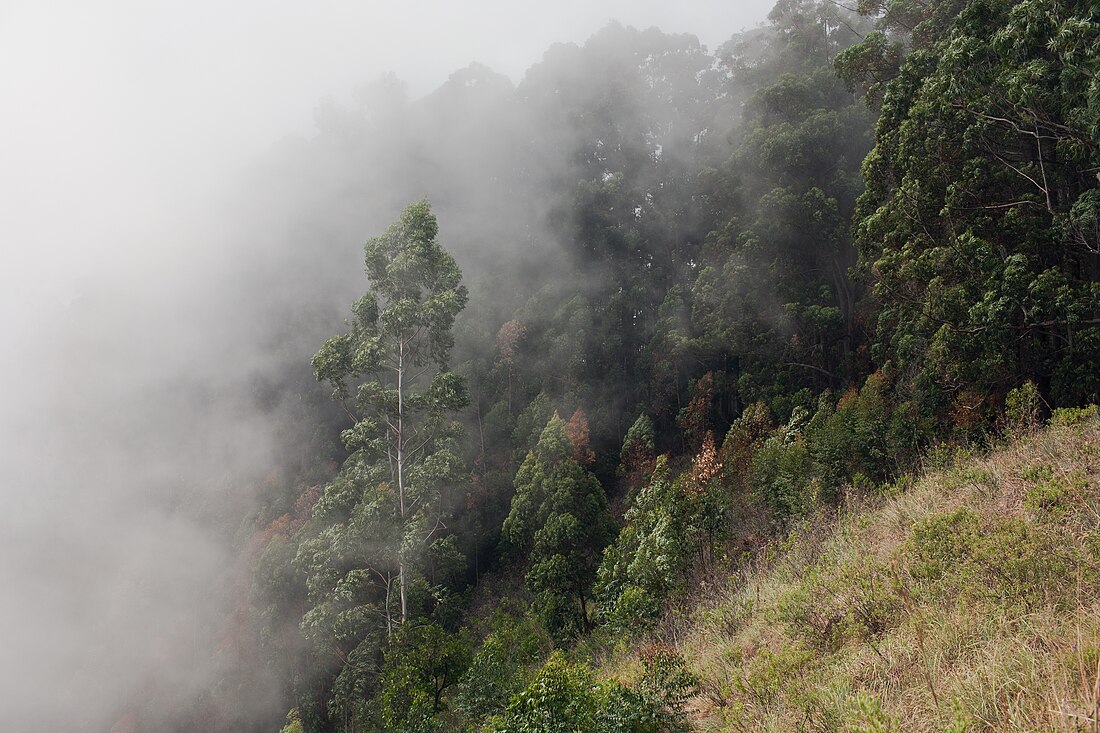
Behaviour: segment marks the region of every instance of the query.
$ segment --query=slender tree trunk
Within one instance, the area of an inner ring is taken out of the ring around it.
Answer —
[[[403,481],[403,396],[404,350],[404,341],[399,343],[399,354],[397,376],[397,385],[398,401],[396,442],[397,464],[397,484],[399,503],[401,534],[402,541],[404,535],[406,519],[405,487]],[[407,581],[406,564],[400,544],[397,551],[399,570],[399,587],[401,611],[401,624],[405,623],[407,619]]]
[[[393,580],[391,575],[387,573],[385,580],[386,593],[385,598],[385,613],[387,629],[387,639],[392,638],[393,634],[393,620],[391,610],[391,600]]]
[[[589,633],[591,630],[587,614],[586,601],[583,585],[582,583],[578,581],[577,588],[580,604],[582,627],[585,634]]]

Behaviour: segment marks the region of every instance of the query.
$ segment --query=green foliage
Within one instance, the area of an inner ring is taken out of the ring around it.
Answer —
[[[649,711],[648,720],[644,721],[644,729],[666,733],[689,730],[686,705],[699,691],[699,678],[688,670],[683,656],[670,647],[657,644],[643,649],[640,655],[643,667],[643,673],[636,687],[643,707]]]
[[[686,498],[674,483],[666,456],[660,456],[651,478],[635,495],[624,517],[626,525],[620,532],[614,544],[607,549],[599,569],[594,594],[601,604],[600,613],[615,628],[624,632],[643,629],[655,620],[665,598],[676,585],[689,548],[684,546],[686,523]]]
[[[1041,604],[1060,604],[1068,601],[1070,590],[1067,581],[1070,568],[1081,565],[1082,558],[1059,541],[1057,532],[1014,518],[997,519],[988,523],[969,509],[961,509],[953,513],[934,515],[915,526],[907,542],[908,555],[911,559],[910,573],[928,589],[953,594],[984,596],[988,595],[1031,608]]]
[[[706,558],[710,550],[724,539],[732,506],[720,477],[721,465],[712,438],[708,433],[689,468],[673,480],[667,456],[659,457],[651,479],[634,494],[624,517],[626,523],[615,543],[606,552],[598,573],[595,594],[601,605],[600,614],[616,629],[623,633],[637,633],[655,621],[666,599],[681,587],[692,560]]]
[[[1012,435],[1021,435],[1033,431],[1041,425],[1041,397],[1037,387],[1034,382],[1028,380],[1024,384],[1008,393],[1005,402],[1005,417],[1006,431]]]
[[[814,482],[812,458],[802,432],[807,416],[804,410],[796,410],[787,425],[776,430],[753,457],[751,467],[751,483],[755,496],[780,520],[803,515],[816,505],[818,497],[817,486]]]
[[[467,672],[459,683],[454,700],[455,705],[469,720],[482,721],[488,716],[502,713],[512,696],[524,689],[551,649],[551,643],[543,628],[527,615],[514,616],[501,608],[494,612],[491,631],[476,651]]]
[[[656,448],[654,426],[649,416],[642,414],[635,421],[628,430],[624,438],[620,454],[620,464],[617,472],[629,482],[634,483],[646,477],[652,471],[656,457]]]
[[[835,501],[842,487],[860,474],[878,482],[886,481],[898,464],[915,454],[915,447],[910,432],[899,426],[900,415],[896,415],[889,400],[887,379],[880,371],[869,377],[858,391],[853,390],[842,396],[834,408],[828,396],[822,397],[817,411],[806,427],[806,437],[817,474],[827,499]]]
[[[756,705],[766,708],[790,685],[798,683],[805,668],[811,664],[815,657],[813,651],[807,649],[797,641],[778,651],[773,651],[765,647],[749,659],[743,660],[739,677],[733,680],[732,686],[736,692],[750,700]]]
[[[560,653],[555,653],[539,672],[529,686],[514,697],[501,721],[494,729],[498,733],[547,733],[566,730],[578,733],[603,733],[608,730],[606,717],[609,692],[606,686],[599,685],[592,671],[585,665],[568,663]]]
[[[1056,476],[1049,465],[1037,465],[1021,473],[1021,477],[1032,482],[1025,492],[1023,498],[1023,506],[1038,518],[1058,520],[1088,501],[1087,491],[1088,483],[1083,472],[1076,471],[1068,475],[1060,475]]]
[[[304,733],[304,729],[299,714],[298,709],[294,708],[288,712],[286,725],[281,729],[280,733]]]
[[[350,455],[314,504],[312,530],[301,538],[293,565],[306,579],[307,606],[300,623],[303,635],[323,654],[335,654],[343,660],[331,688],[330,718],[364,722],[376,714],[369,701],[378,688],[377,673],[383,647],[401,624],[422,614],[430,597],[437,609],[446,607],[447,585],[460,582],[462,559],[451,541],[437,537],[446,511],[445,489],[462,482],[463,467],[458,455],[459,428],[450,415],[466,402],[462,380],[447,370],[447,354],[454,341],[450,330],[467,297],[456,262],[436,241],[437,224],[426,201],[408,207],[397,222],[364,246],[369,292],[353,305],[349,332],[329,339],[312,360],[317,379],[327,382],[355,423],[341,435]],[[435,576],[431,586],[424,570]]]
[[[1053,411],[1050,421],[1051,426],[1064,427],[1071,427],[1091,425],[1100,423],[1100,408],[1095,403],[1082,408],[1058,408]]]
[[[525,689],[513,697],[505,712],[490,728],[495,733],[556,733],[563,730],[572,733],[674,733],[685,729],[683,705],[695,684],[694,677],[685,671],[678,656],[667,652],[651,655],[639,687],[635,688],[618,683],[599,679],[586,664],[569,662],[560,652],[555,652]]]
[[[893,719],[884,712],[880,702],[868,693],[860,691],[854,696],[851,702],[851,716],[844,730],[853,733],[896,733],[902,729],[897,721]]]
[[[470,666],[472,653],[470,643],[464,634],[451,633],[434,624],[423,625],[405,624],[395,635],[386,651],[381,676],[381,691],[379,697],[382,719],[388,730],[404,733],[430,733],[442,729],[439,715],[446,707],[445,693],[459,681]]]
[[[759,83],[747,107],[744,134],[725,177],[713,177],[727,188],[724,197],[736,196],[707,237],[692,292],[692,318],[698,350],[717,359],[736,359],[734,379],[741,405],[763,400],[783,420],[798,402],[794,397],[803,387],[813,392],[845,384],[855,372],[857,289],[847,273],[856,260],[847,222],[861,188],[857,167],[870,146],[868,112],[842,87],[817,43],[825,39],[827,47],[860,23],[849,17],[838,23],[836,7],[825,3],[784,3],[772,17],[787,26],[757,71]]]
[[[861,89],[869,105],[877,105],[881,102],[885,85],[897,75],[902,59],[902,46],[900,42],[890,39],[883,31],[875,31],[867,34],[862,41],[842,51],[833,62],[838,74],[846,83],[850,91]]]
[[[377,710],[371,699],[378,693],[378,671],[380,651],[385,641],[378,636],[369,636],[353,648],[344,661],[332,682],[327,703],[327,711],[329,719],[343,721],[345,725],[354,728],[365,727],[377,721]]]
[[[574,460],[575,447],[567,435],[565,422],[555,413],[548,422],[537,444],[524,461],[516,475],[516,492],[502,530],[502,537],[513,556],[526,553],[528,569],[524,582],[536,598],[536,605],[544,622],[553,632],[569,636],[590,627],[587,602],[603,549],[611,540],[614,530],[603,488],[592,475]]]
[[[1055,404],[1073,404],[1098,398],[1098,385],[1089,364],[1096,362],[1098,290],[1095,249],[1081,244],[1091,240],[1091,206],[1100,156],[1094,137],[1100,109],[1095,103],[1099,37],[1090,3],[994,0],[929,4],[917,14],[916,46],[887,87],[873,150],[863,166],[867,189],[860,201],[857,219],[861,269],[872,285],[877,314],[876,359],[893,360],[922,404],[961,433],[971,433],[1011,386],[1031,378]]]
[[[831,652],[838,651],[845,643],[873,640],[894,627],[901,617],[903,602],[895,591],[889,569],[866,558],[848,563],[809,569],[799,580],[792,590],[777,602],[777,618],[787,624],[792,636],[801,639],[808,646]]]

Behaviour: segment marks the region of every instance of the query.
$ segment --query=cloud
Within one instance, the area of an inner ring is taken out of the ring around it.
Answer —
[[[442,142],[422,167],[395,181],[424,130],[402,130],[400,117],[375,122],[378,138],[358,137],[362,157],[326,145],[336,138],[332,117],[319,135],[313,123],[317,100],[328,96],[360,126],[364,109],[351,90],[389,70],[407,82],[412,105],[475,60],[516,82],[553,41],[581,41],[612,17],[637,26],[712,33],[709,44],[763,19],[768,4],[625,2],[586,3],[322,2],[135,2],[55,2],[10,4],[0,10],[0,97],[7,101],[0,139],[0,386],[0,586],[6,590],[0,609],[0,705],[7,728],[27,733],[106,730],[120,714],[151,699],[184,705],[211,684],[216,646],[234,602],[234,559],[251,498],[247,490],[281,462],[278,414],[303,398],[291,389],[265,402],[256,391],[282,378],[289,363],[305,374],[317,324],[335,323],[360,284],[360,246],[410,200],[429,194],[436,198],[442,226],[473,262],[480,246],[516,246],[529,236],[524,210],[504,215],[493,197],[509,187],[496,173],[510,163],[484,118],[437,120]],[[388,168],[363,170],[393,147]],[[453,176],[473,169],[481,189]]]

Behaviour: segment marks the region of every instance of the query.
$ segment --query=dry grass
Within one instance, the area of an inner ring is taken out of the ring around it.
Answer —
[[[679,649],[704,684],[692,706],[693,724],[701,731],[1100,731],[1100,427],[1091,419],[1086,425],[1044,429],[984,458],[968,459],[927,473],[910,487],[889,497],[853,502],[838,518],[814,517],[739,571],[715,584],[693,611],[666,620],[659,636]],[[621,677],[633,673],[635,648],[621,648],[603,659],[605,672]]]

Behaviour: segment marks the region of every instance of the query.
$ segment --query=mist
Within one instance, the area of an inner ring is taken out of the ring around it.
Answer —
[[[144,717],[142,730],[166,725],[220,695],[235,702],[240,720],[275,721],[284,711],[279,689],[259,669],[247,692],[224,689],[226,658],[248,656],[226,632],[248,586],[240,560],[256,518],[255,493],[261,483],[322,480],[303,465],[312,436],[295,433],[298,415],[327,409],[309,373],[309,358],[326,335],[340,330],[347,305],[364,290],[360,247],[412,201],[428,196],[439,215],[442,242],[458,256],[468,282],[490,275],[503,259],[560,264],[549,188],[562,174],[577,131],[555,118],[543,81],[580,57],[579,45],[614,19],[628,27],[694,34],[712,50],[735,32],[762,22],[771,4],[705,2],[673,8],[666,3],[480,4],[477,12],[449,3],[391,4],[46,3],[0,8],[0,95],[7,101],[0,144],[0,320],[3,409],[0,413],[0,586],[6,590],[0,609],[0,705],[8,728],[25,732],[139,730],[136,715],[152,701],[162,718]],[[524,297],[503,291],[479,308],[510,312]]]

